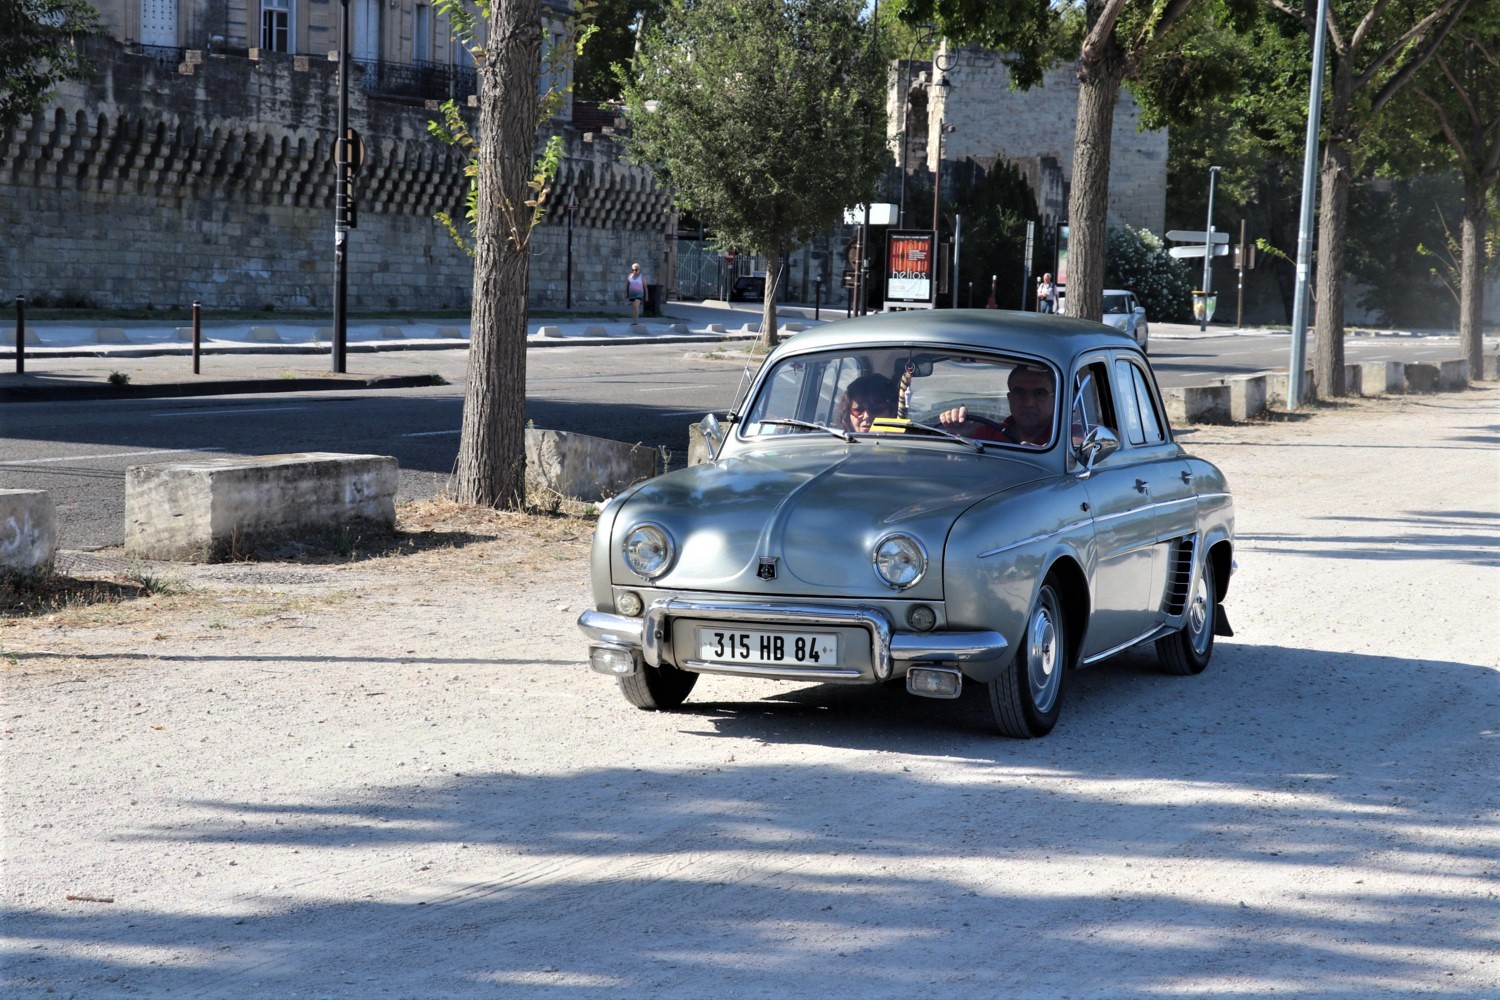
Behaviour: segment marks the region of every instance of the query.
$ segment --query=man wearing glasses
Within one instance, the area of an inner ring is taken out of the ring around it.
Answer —
[[[1041,447],[1051,443],[1055,390],[1053,377],[1048,370],[1027,366],[1018,366],[1012,370],[1007,380],[1010,415],[997,425],[970,419],[964,406],[955,407],[940,414],[939,421],[946,429],[974,439]]]

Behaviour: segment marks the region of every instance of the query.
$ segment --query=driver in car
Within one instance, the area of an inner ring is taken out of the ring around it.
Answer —
[[[1055,388],[1053,378],[1049,370],[1028,366],[1018,366],[1012,370],[1008,378],[1008,395],[1011,415],[998,424],[980,421],[969,417],[964,405],[942,411],[938,422],[946,429],[977,440],[997,441],[1030,446],[1046,446],[1051,442]]]

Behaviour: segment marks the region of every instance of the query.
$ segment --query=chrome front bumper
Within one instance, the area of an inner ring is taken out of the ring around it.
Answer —
[[[592,645],[630,651],[635,660],[657,668],[665,664],[700,672],[725,673],[769,678],[878,683],[900,675],[915,663],[960,663],[999,659],[1008,645],[998,632],[984,631],[912,633],[894,631],[889,617],[878,609],[787,603],[737,602],[678,597],[654,600],[639,619],[593,610],[582,612],[577,623]],[[803,628],[823,626],[862,628],[870,634],[872,674],[862,669],[813,669],[690,661],[678,664],[670,661],[670,622],[674,617],[778,627]]]

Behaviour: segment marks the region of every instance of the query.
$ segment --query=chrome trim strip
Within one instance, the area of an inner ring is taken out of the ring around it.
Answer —
[[[1084,518],[1060,527],[1049,532],[993,549],[978,553],[978,559],[1000,554],[1035,543],[1049,540],[1074,530],[1082,526],[1091,524],[1094,519],[1090,518]]]
[[[1080,660],[1080,665],[1089,665],[1103,660],[1129,648],[1170,635],[1177,630],[1165,625],[1159,625],[1138,637],[1101,652]]]

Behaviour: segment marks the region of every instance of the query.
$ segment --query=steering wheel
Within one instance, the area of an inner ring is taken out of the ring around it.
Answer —
[[[966,421],[982,425],[990,428],[998,432],[1004,432],[1003,423],[986,416],[971,412],[966,414]]]

